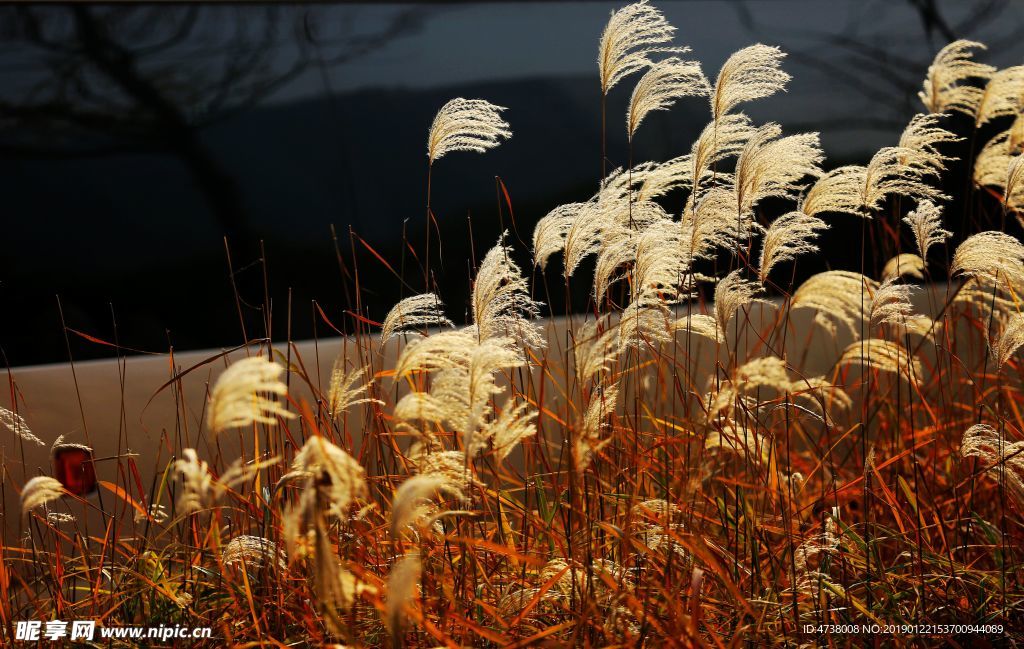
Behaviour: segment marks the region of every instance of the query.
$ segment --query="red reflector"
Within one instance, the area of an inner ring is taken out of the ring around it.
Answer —
[[[97,484],[92,454],[89,450],[75,445],[57,446],[53,451],[53,459],[55,476],[68,492],[80,496],[90,494],[96,490]]]

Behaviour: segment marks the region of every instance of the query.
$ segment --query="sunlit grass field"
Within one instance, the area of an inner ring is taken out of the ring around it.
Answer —
[[[395,191],[423,192],[423,247],[408,245],[402,259],[385,259],[363,242],[362,272],[392,273],[403,290],[390,314],[364,312],[358,278],[344,327],[352,331],[326,385],[289,338],[252,338],[200,365],[219,370],[202,403],[184,403],[162,435],[171,460],[144,481],[145,458],[120,455],[98,484],[105,506],[83,491],[81,475],[31,478],[5,470],[4,488],[20,493],[21,511],[3,511],[6,526],[21,517],[27,534],[0,549],[0,634],[13,644],[17,620],[96,620],[99,626],[158,625],[210,626],[213,639],[179,642],[179,646],[288,647],[766,646],[971,643],[1022,639],[1021,508],[1024,504],[1024,242],[1024,65],[1000,70],[986,64],[982,44],[959,40],[938,51],[901,138],[859,165],[829,166],[816,133],[790,133],[785,124],[755,124],[742,109],[786,89],[785,52],[760,43],[738,51],[710,78],[654,5],[639,1],[613,13],[598,43],[602,152],[611,138],[628,143],[629,161],[596,160],[594,193],[543,215],[528,242],[514,232],[474,233],[471,302],[447,307],[430,272],[441,256],[429,185],[450,156],[483,154],[513,136],[514,117],[484,99],[454,99],[441,108],[427,135],[427,188],[394,179]],[[669,160],[633,161],[631,141],[649,115],[680,102],[706,102],[710,120],[690,149]],[[801,261],[830,254],[818,246],[821,234],[839,221],[858,224],[860,263],[795,281]],[[16,368],[9,373],[13,409],[0,411],[8,450],[50,444],[20,415]],[[545,303],[581,284],[591,291],[586,312],[552,313]],[[968,142],[967,177],[951,173],[951,145]],[[627,115],[608,114],[605,96],[631,92]],[[970,214],[948,213],[950,198],[966,193]],[[57,439],[53,454],[85,452],[91,448]],[[179,369],[161,391],[174,391],[195,366]],[[514,214],[513,198],[499,190],[496,209]],[[79,522],[90,515],[103,522],[87,529]]]

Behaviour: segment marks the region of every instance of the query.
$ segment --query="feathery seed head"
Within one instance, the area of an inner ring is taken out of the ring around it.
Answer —
[[[23,514],[27,514],[34,509],[63,496],[65,492],[61,483],[52,477],[44,476],[36,476],[29,480],[23,487],[20,498],[21,507]]]
[[[779,48],[756,43],[732,54],[723,65],[717,78],[711,97],[712,118],[717,121],[732,111],[741,103],[767,97],[785,89],[785,85],[792,78],[779,67],[785,55]]]
[[[540,304],[529,297],[529,284],[511,258],[512,248],[504,244],[505,232],[485,256],[477,274],[472,293],[473,320],[481,340],[506,336],[512,337],[533,348],[545,347],[545,341],[537,326],[528,319],[538,314]]]
[[[811,308],[817,311],[814,321],[835,336],[837,322],[843,324],[854,337],[858,336],[857,323],[862,317],[862,301],[864,308],[868,306],[871,294],[878,290],[878,283],[858,273],[846,271],[827,271],[812,276],[802,284],[794,294],[791,301],[791,308]]]
[[[234,362],[222,373],[214,385],[210,395],[210,428],[215,435],[228,428],[245,426],[257,423],[276,425],[278,417],[295,418],[294,414],[287,411],[275,397],[287,395],[287,385],[277,378],[284,372],[284,367],[261,357],[251,357]]]
[[[986,231],[971,236],[958,246],[954,254],[950,270],[952,275],[962,275],[967,277],[982,278],[1005,282],[1012,287],[1024,284],[1024,245],[1011,235],[995,231]]]
[[[45,446],[44,442],[33,434],[22,416],[14,412],[3,407],[0,407],[0,424],[25,441],[31,442],[40,446]]]
[[[918,255],[911,253],[900,253],[889,260],[885,265],[882,271],[882,280],[897,279],[903,277],[911,277],[917,279],[923,279],[926,265],[923,259]]]
[[[1024,345],[1024,313],[1017,312],[1009,316],[1003,324],[999,335],[991,345],[996,364],[997,373]]]
[[[961,39],[948,44],[939,51],[929,68],[922,89],[918,95],[925,107],[932,113],[942,113],[955,110],[974,117],[983,95],[983,89],[964,83],[972,79],[989,79],[995,71],[995,67],[973,61],[973,49],[987,49],[982,43]]]
[[[780,137],[781,129],[777,124],[770,123],[759,128],[747,142],[737,160],[735,175],[735,184],[738,207],[741,213],[750,212],[759,201],[767,197],[795,198],[803,187],[797,183],[808,176],[818,177],[821,173],[820,164],[824,158],[817,133],[809,133]]]
[[[940,244],[952,236],[952,233],[942,228],[942,209],[926,199],[918,203],[916,210],[910,212],[903,220],[912,230],[921,260],[926,260],[929,248],[935,244]]]
[[[690,96],[706,96],[709,91],[708,82],[704,75],[698,62],[682,60],[676,57],[669,57],[653,64],[637,83],[632,94],[627,115],[627,134],[631,141],[644,118],[652,111],[666,110],[679,98]]]
[[[675,30],[658,10],[645,0],[641,0],[613,12],[600,38],[598,63],[602,94],[605,95],[620,81],[627,76],[652,65],[651,56],[659,53],[680,54],[687,52],[686,48],[666,47],[673,37]]]
[[[418,588],[422,567],[420,559],[417,555],[407,555],[398,560],[393,566],[389,574],[387,582],[387,597],[385,613],[386,624],[389,632],[393,638],[399,637],[402,632],[402,628],[408,609],[412,604]]]
[[[403,299],[394,306],[386,317],[382,325],[380,340],[382,344],[394,336],[409,330],[422,327],[430,327],[453,326],[452,322],[444,315],[443,304],[434,293],[426,293]]]
[[[187,448],[182,450],[182,457],[175,461],[175,469],[183,475],[183,487],[177,503],[177,508],[184,514],[193,513],[205,509],[211,498],[211,493],[213,485],[213,477],[209,470],[207,462],[199,460],[196,450],[191,448]]]
[[[942,154],[939,150],[940,145],[959,141],[964,139],[937,125],[946,117],[942,114],[927,114],[917,113],[911,120],[902,133],[897,147],[902,153],[899,160],[900,165],[913,167],[921,173],[939,175],[945,168],[945,163],[953,159]]]
[[[430,128],[428,139],[428,160],[431,165],[446,154],[455,151],[474,151],[480,153],[498,146],[502,139],[509,139],[512,134],[506,122],[499,115],[505,108],[480,99],[455,98],[446,103],[438,112]]]
[[[545,269],[548,261],[553,254],[564,251],[566,236],[576,216],[584,207],[585,203],[571,203],[557,207],[540,219],[535,227],[533,238],[534,262],[541,270]]]
[[[871,338],[852,343],[845,349],[838,362],[839,365],[853,364],[881,371],[899,374],[907,379],[911,383],[918,383],[923,375],[923,371],[921,363],[918,359],[911,356],[908,350],[898,343],[882,339]]]
[[[305,477],[304,489],[308,491],[319,490],[330,509],[331,513],[339,518],[345,519],[352,502],[357,498],[367,493],[364,470],[354,458],[342,449],[320,436],[314,436],[309,438],[297,454],[292,465],[292,473]]]
[[[338,418],[352,406],[367,403],[383,403],[379,400],[359,397],[368,390],[369,384],[362,381],[366,373],[366,367],[359,367],[349,372],[344,371],[344,357],[339,357],[333,366],[330,381],[328,399],[329,411],[333,417]]]
[[[764,284],[772,268],[782,262],[795,260],[799,255],[817,252],[818,246],[812,242],[819,236],[819,230],[827,229],[828,225],[822,220],[799,211],[793,211],[775,219],[765,233],[759,261],[759,281]]]
[[[976,127],[999,117],[1019,115],[1023,108],[1022,101],[1024,97],[1024,66],[1018,65],[1000,70],[992,74],[982,93],[977,105],[975,120]]]
[[[729,321],[736,312],[753,301],[755,296],[764,290],[758,283],[743,278],[740,270],[734,270],[716,285],[714,293],[714,306],[718,327],[721,332],[727,331]]]

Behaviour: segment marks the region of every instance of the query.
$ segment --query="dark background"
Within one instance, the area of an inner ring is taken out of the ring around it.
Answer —
[[[435,164],[432,194],[443,246],[435,280],[454,320],[464,321],[472,265],[506,227],[526,269],[533,224],[552,207],[592,195],[600,170],[600,103],[595,59],[598,38],[610,10],[624,3],[501,3],[329,5],[0,6],[0,195],[3,199],[0,263],[0,346],[9,365],[63,361],[69,358],[57,298],[67,327],[132,349],[150,351],[232,346],[267,330],[265,303],[271,304],[273,337],[300,339],[354,329],[354,312],[379,321],[396,300],[424,287],[408,249],[423,253],[427,131],[436,110],[453,96],[480,97],[506,107],[514,138],[488,154],[454,153]],[[1024,63],[1024,2],[865,1],[657,2],[711,79],[730,52],[757,41],[780,46],[790,54],[783,67],[795,77],[787,93],[744,107],[757,121],[778,120],[788,132],[821,130],[828,168],[867,160],[877,147],[893,143],[918,106],[916,94],[933,53],[952,38],[974,38],[990,45],[983,60],[1001,66]],[[662,160],[684,153],[709,118],[705,101],[691,98],[648,118],[636,138],[634,160]],[[827,256],[800,265],[800,274],[859,263],[861,224],[840,216],[821,242]],[[967,167],[954,164],[944,182],[953,199],[947,210],[947,228],[961,231],[965,213],[984,215],[984,195],[965,191]],[[614,89],[609,104],[609,157],[614,165],[625,164],[624,111],[635,76]],[[70,334],[74,358],[110,356],[115,349]],[[559,313],[565,307],[560,288],[549,294],[539,273],[536,294]],[[965,157],[1005,124],[994,124],[954,152]],[[572,307],[586,308],[589,277],[582,273]],[[554,258],[546,276],[552,287],[560,287],[561,260]],[[406,278],[407,287],[371,254],[370,247]],[[500,177],[512,198],[511,215],[495,177]],[[677,210],[684,197],[669,196],[666,206]],[[958,132],[970,133],[970,120],[958,120]]]

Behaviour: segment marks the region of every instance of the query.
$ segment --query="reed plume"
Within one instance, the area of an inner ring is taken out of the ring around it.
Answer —
[[[1017,219],[1024,228],[1024,219],[1021,214],[1024,209],[1024,154],[1019,154],[1014,157],[1008,167],[1006,184],[1004,190],[1004,203],[1006,207],[1016,212]]]
[[[455,98],[446,103],[437,113],[429,130],[427,152],[430,165],[448,153],[456,151],[471,151],[482,153],[499,145],[502,140],[510,138],[512,134],[507,123],[502,119],[500,113],[506,109],[481,99]]]
[[[635,249],[636,260],[633,278],[635,301],[642,306],[657,304],[669,304],[677,302],[684,297],[678,288],[683,274],[689,270],[688,259],[684,256],[680,238],[682,233],[679,224],[668,220],[649,225],[638,238]]]
[[[925,114],[919,113],[914,115],[902,133],[897,146],[900,152],[899,164],[913,168],[922,175],[937,175],[945,169],[946,163],[954,159],[941,153],[940,147],[963,140],[952,132],[939,126],[945,116],[941,114]]]
[[[896,278],[887,278],[881,284],[871,295],[868,320],[871,327],[876,327],[883,324],[903,325],[907,319],[913,316],[913,307],[910,302],[911,286],[904,284],[896,283]]]
[[[704,191],[693,206],[684,211],[679,239],[681,248],[682,264],[685,270],[690,270],[696,260],[711,260],[718,249],[734,250],[738,242],[747,238],[755,228],[750,211],[737,213],[736,195],[726,187],[718,186]]]
[[[725,332],[719,329],[717,318],[709,315],[701,314],[688,314],[690,315],[680,317],[674,322],[674,331],[686,331],[687,333],[701,336],[717,343],[725,342]]]
[[[605,374],[611,371],[611,364],[617,356],[617,347],[618,329],[610,325],[609,319],[605,317],[584,324],[575,332],[573,352],[577,377],[581,385],[587,386],[591,380],[600,374]]]
[[[705,179],[712,175],[712,170],[725,160],[739,154],[756,130],[745,114],[724,114],[706,125],[691,147],[690,159],[691,169],[689,176],[695,192],[699,190]],[[731,175],[716,171],[715,176],[727,180]]]
[[[717,121],[733,111],[739,104],[767,97],[785,89],[785,86],[792,77],[779,67],[785,55],[779,48],[759,44],[755,44],[733,53],[722,66],[711,95],[711,108],[713,120]]]
[[[714,303],[715,315],[719,330],[724,333],[728,328],[728,324],[732,317],[737,311],[746,306],[754,300],[755,296],[763,291],[763,287],[753,281],[744,279],[740,270],[735,270],[717,283],[714,293]]]
[[[352,406],[367,403],[384,403],[377,399],[360,397],[367,392],[369,385],[364,380],[367,371],[367,367],[358,367],[347,373],[344,369],[344,357],[339,357],[332,368],[328,396],[328,405],[330,413],[334,418],[338,418]]]
[[[1024,109],[1022,102],[1024,95],[1024,65],[1016,65],[992,73],[979,99],[976,111],[975,122],[976,127],[999,117],[1016,116]]]
[[[586,410],[578,427],[574,447],[574,457],[578,471],[582,472],[588,467],[597,453],[613,440],[609,438],[602,438],[602,431],[609,425],[607,420],[614,411],[619,393],[619,388],[617,384],[598,386],[591,394]]]
[[[1024,153],[1024,110],[1019,114],[1009,128],[1008,145],[1010,152],[1017,154]],[[1021,101],[1022,105],[1024,105],[1024,100]]]
[[[988,141],[977,155],[975,161],[973,175],[974,182],[980,186],[988,186],[997,188],[1005,191],[1010,166],[1014,158],[1009,145],[1009,132],[1005,131],[998,134]]]
[[[666,110],[678,99],[689,96],[706,96],[709,91],[708,82],[704,75],[698,62],[682,60],[676,57],[668,57],[652,65],[639,80],[632,93],[627,114],[627,134],[631,142],[643,119],[652,111]]]
[[[631,348],[642,349],[645,345],[652,346],[670,341],[675,333],[672,316],[667,307],[659,304],[649,305],[642,305],[637,302],[633,302],[623,309],[619,323],[618,330],[619,353]]]
[[[571,203],[557,207],[540,219],[535,227],[533,237],[533,253],[535,265],[542,270],[546,269],[548,261],[553,254],[564,251],[565,245],[565,239],[577,215],[584,207],[586,203]]]
[[[870,295],[879,289],[877,282],[858,273],[847,271],[827,271],[812,276],[801,285],[794,294],[791,301],[791,308],[809,308],[817,310],[813,321],[825,329],[834,337],[837,323],[844,325],[854,337],[859,337],[857,324],[862,318],[862,296],[865,292]]]
[[[768,197],[795,198],[803,187],[797,183],[807,177],[820,175],[820,164],[824,157],[820,148],[818,133],[808,133],[781,137],[781,128],[776,124],[771,123],[759,128],[746,143],[737,160],[735,175],[735,191],[739,211],[744,214],[750,212],[757,203]]]
[[[528,320],[538,314],[540,304],[530,297],[529,286],[520,269],[511,259],[512,249],[503,243],[507,232],[502,234],[497,244],[487,252],[477,273],[471,298],[474,320],[480,340],[505,336],[512,336],[528,346],[537,349],[545,347],[545,340],[536,326]]]
[[[207,462],[200,460],[195,449],[187,448],[182,450],[182,458],[175,461],[175,469],[182,474],[183,480],[182,490],[177,502],[177,509],[183,514],[199,512],[206,508],[210,500],[213,483],[213,477],[209,470]]]
[[[412,476],[403,482],[396,492],[392,501],[390,531],[393,538],[398,538],[401,531],[413,522],[418,516],[424,503],[427,499],[446,492],[460,497],[462,493],[455,489],[451,478],[441,473],[430,473]]]
[[[613,12],[600,38],[598,60],[601,91],[604,96],[624,78],[653,64],[651,57],[659,53],[682,54],[689,50],[685,48],[664,46],[672,40],[675,30],[658,10],[645,0],[641,0]]]
[[[395,367],[395,378],[400,378],[414,372],[422,372],[439,370],[454,367],[467,361],[470,352],[478,341],[478,332],[475,326],[455,330],[445,331],[412,341],[402,349]]]
[[[779,263],[794,260],[800,255],[818,252],[818,246],[812,242],[819,236],[819,230],[827,229],[828,225],[822,220],[799,211],[793,211],[779,217],[774,220],[766,231],[763,240],[758,267],[758,278],[763,285],[771,270]]]
[[[476,445],[483,445],[489,442],[493,448],[495,457],[498,462],[504,461],[513,450],[525,439],[536,435],[536,425],[533,423],[538,413],[528,410],[530,404],[523,402],[516,403],[511,399],[507,399],[497,417],[487,424],[481,433],[477,438]]]
[[[974,118],[984,93],[982,89],[966,83],[974,79],[984,80],[990,78],[996,69],[991,66],[973,61],[973,50],[987,48],[981,43],[961,39],[948,44],[939,51],[928,69],[922,90],[918,95],[925,107],[932,113],[943,113],[956,110]]]
[[[1024,313],[1017,312],[1009,316],[1003,324],[1001,332],[991,345],[993,356],[996,362],[996,369],[997,373],[1024,345]]]
[[[56,479],[46,476],[37,476],[30,479],[23,487],[20,498],[21,507],[23,514],[27,514],[36,508],[58,499],[65,494],[63,485]]]
[[[926,268],[925,261],[918,255],[911,253],[900,253],[889,260],[882,269],[882,280],[897,279],[903,277],[911,277],[917,279],[924,279],[924,272]]]
[[[859,165],[848,165],[831,170],[820,177],[802,199],[799,208],[803,213],[813,216],[828,212],[837,212],[866,217],[864,189],[867,181],[867,168]]]
[[[210,429],[215,435],[229,428],[261,423],[271,426],[276,425],[278,418],[290,419],[296,417],[278,402],[275,396],[287,396],[287,385],[277,378],[286,370],[282,366],[261,357],[251,357],[234,362],[223,372],[214,385],[210,395]]]
[[[901,374],[911,383],[918,383],[923,375],[923,370],[920,360],[911,356],[908,350],[898,343],[882,339],[870,338],[850,344],[843,352],[839,360],[838,365],[854,364],[884,372]]]
[[[929,200],[923,200],[918,203],[917,208],[906,215],[903,220],[912,230],[921,260],[927,260],[928,249],[933,245],[942,243],[953,235],[952,233],[942,228],[942,209]]]
[[[249,535],[240,535],[231,539],[222,552],[221,561],[225,565],[241,564],[248,568],[258,569],[267,566],[275,565],[279,570],[287,569],[286,557],[273,541],[261,537]]]
[[[385,617],[388,630],[392,637],[397,639],[402,632],[403,622],[409,608],[416,597],[422,566],[420,558],[416,555],[407,555],[395,562],[389,574],[387,582],[387,597],[385,613]]]
[[[1011,235],[994,231],[986,231],[971,236],[958,246],[954,254],[950,270],[951,274],[977,278],[990,279],[996,282],[1002,280],[1012,286],[1024,285],[1024,245]]]
[[[977,457],[986,467],[985,472],[992,474],[997,480],[1001,477],[1018,502],[1024,502],[1024,442],[1014,442],[1007,444],[1004,435],[988,424],[976,424],[967,429],[963,436],[960,451],[962,457]]]
[[[691,187],[693,182],[692,173],[692,156],[688,154],[674,158],[662,163],[646,163],[649,165],[639,177],[639,185],[636,190],[635,197],[637,201],[649,201],[663,196],[676,189]]]
[[[24,440],[43,447],[45,443],[33,434],[24,418],[20,415],[4,407],[0,407],[0,425],[6,428],[14,434]]]
[[[367,493],[364,468],[354,458],[341,448],[320,436],[313,436],[308,439],[294,459],[291,469],[294,475],[303,477],[305,481],[304,491],[320,490],[332,514],[339,518],[345,518],[352,502]]]
[[[389,312],[382,324],[380,340],[382,344],[396,335],[415,328],[451,326],[454,324],[444,315],[443,305],[439,298],[433,293],[426,293],[402,299]]]

